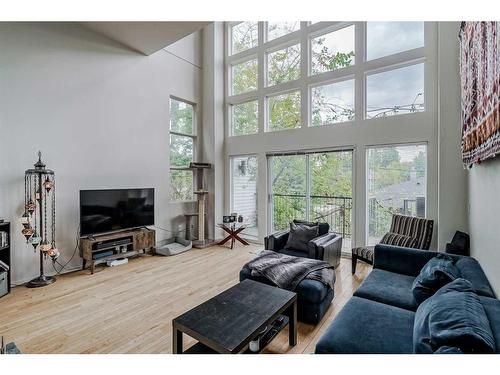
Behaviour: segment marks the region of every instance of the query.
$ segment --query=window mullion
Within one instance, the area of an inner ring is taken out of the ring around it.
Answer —
[[[266,56],[264,47],[265,35],[264,36],[266,26],[264,22],[259,22],[258,27],[259,32],[258,35],[258,50],[257,54],[258,64],[258,84],[257,88],[258,104],[258,133],[265,133],[267,114],[267,108],[266,99],[263,93],[263,90],[265,86],[266,78]]]
[[[366,113],[365,109],[366,103],[366,94],[365,75],[362,69],[355,69],[355,100],[354,105],[355,111],[354,115],[356,120],[364,119]],[[357,22],[355,25],[355,65],[358,67],[362,67],[366,60],[366,22]]]
[[[306,169],[306,215],[305,220],[310,221],[310,217],[311,197],[311,182],[310,159],[310,155],[305,155]]]
[[[310,53],[309,46],[307,30],[303,27],[301,27],[300,32],[301,64],[301,69],[299,82],[301,83],[301,127],[304,128],[309,125],[310,114],[310,101],[309,88],[307,84],[307,80],[309,69],[309,57]]]

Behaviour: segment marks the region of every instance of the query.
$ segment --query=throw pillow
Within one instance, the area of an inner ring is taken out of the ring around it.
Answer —
[[[311,226],[299,224],[292,223],[290,225],[290,230],[288,240],[285,246],[285,249],[291,249],[305,252],[309,251],[307,245],[309,241],[317,237],[318,235],[318,226]]]
[[[311,222],[303,220],[299,220],[295,219],[292,221],[296,224],[300,224],[310,226],[318,226],[318,236],[322,236],[329,233],[329,228],[330,228],[328,223]]]
[[[403,235],[395,233],[390,232],[385,234],[380,242],[382,244],[392,245],[397,246],[403,247],[412,248],[416,247],[417,243],[416,239],[407,235]]]
[[[429,260],[415,279],[412,286],[412,290],[414,298],[417,304],[420,304],[435,293],[438,290],[445,285],[461,276],[460,272],[453,262],[453,258],[444,254],[438,254],[437,256]]]
[[[488,318],[478,296],[469,281],[459,278],[443,287],[418,307],[415,316],[413,336],[414,353],[428,353],[443,352],[445,347],[453,347],[465,353],[495,353],[495,342]]]

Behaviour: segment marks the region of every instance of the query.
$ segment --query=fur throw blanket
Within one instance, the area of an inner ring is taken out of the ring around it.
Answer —
[[[253,276],[263,276],[275,285],[286,290],[294,291],[298,284],[305,278],[319,281],[326,285],[329,285],[333,290],[335,281],[335,271],[333,266],[326,262],[313,259],[291,256],[267,250],[263,250],[258,256],[245,265],[251,270]]]

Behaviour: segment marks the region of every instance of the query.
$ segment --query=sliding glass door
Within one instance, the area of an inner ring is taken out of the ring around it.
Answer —
[[[289,222],[295,219],[309,220],[315,222],[327,222],[330,226],[330,231],[343,236],[343,247],[345,251],[351,248],[352,218],[352,175],[353,169],[352,150],[317,152],[303,152],[291,155],[272,155],[268,156],[269,186],[269,213],[270,231],[273,232],[288,228]]]
[[[243,221],[248,227],[242,232],[242,236],[258,239],[258,233],[257,193],[258,169],[257,156],[252,155],[248,156],[230,157],[231,169],[231,212],[243,216]]]

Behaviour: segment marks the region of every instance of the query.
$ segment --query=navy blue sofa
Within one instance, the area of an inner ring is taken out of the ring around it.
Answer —
[[[412,294],[412,283],[424,265],[438,253],[434,252],[378,244],[375,248],[375,258],[373,270],[338,314],[316,345],[315,352],[321,354],[332,353],[413,354],[413,329],[415,314],[417,307]],[[495,295],[479,263],[473,258],[464,256],[450,255],[456,259],[456,265],[463,277],[469,281],[475,289],[484,308],[494,336],[497,352],[500,352],[500,302]]]

